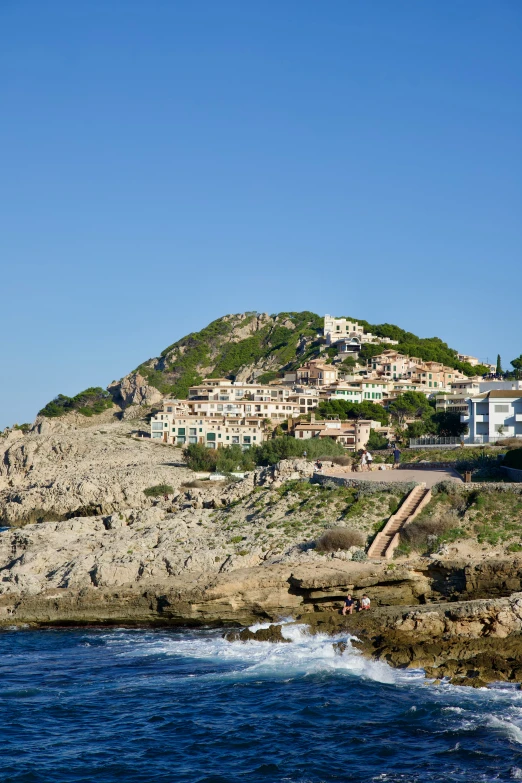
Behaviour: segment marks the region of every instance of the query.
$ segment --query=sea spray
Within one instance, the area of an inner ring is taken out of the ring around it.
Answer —
[[[384,783],[485,783],[522,779],[522,692],[505,686],[479,690],[432,684],[420,672],[395,670],[367,659],[351,644],[352,636],[309,634],[307,627],[282,620],[282,632],[292,643],[228,642],[219,630],[19,630],[0,634],[0,721],[4,736],[0,766],[0,779],[14,783],[35,779],[40,783],[120,783],[166,782],[209,783]],[[341,656],[332,645],[338,640],[347,644]]]

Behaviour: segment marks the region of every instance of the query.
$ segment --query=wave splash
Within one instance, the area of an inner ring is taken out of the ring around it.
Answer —
[[[351,643],[356,638],[346,633],[333,636],[321,633],[311,634],[307,626],[295,623],[290,617],[275,624],[282,626],[282,634],[291,644],[254,641],[228,641],[222,637],[222,632],[199,631],[195,633],[182,633],[167,637],[163,635],[159,638],[147,633],[139,641],[133,635],[131,649],[125,649],[127,642],[124,633],[107,637],[107,643],[124,647],[119,653],[132,657],[159,654],[211,661],[228,665],[223,675],[281,677],[308,675],[324,672],[336,672],[388,684],[410,683],[414,680],[424,680],[421,670],[398,671],[393,669],[386,663],[368,660]],[[253,631],[269,627],[270,623],[258,623],[249,627]],[[333,645],[338,642],[345,642],[346,648],[341,655]]]

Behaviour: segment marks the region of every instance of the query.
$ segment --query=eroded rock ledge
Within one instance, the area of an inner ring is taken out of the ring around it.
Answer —
[[[419,572],[387,574],[385,568],[369,564],[346,563],[336,567],[285,566],[277,565],[234,571],[209,578],[202,575],[168,580],[162,583],[142,582],[111,588],[52,589],[32,595],[8,593],[0,596],[0,625],[4,627],[27,624],[37,627],[53,625],[125,625],[244,626],[260,620],[273,621],[291,614],[297,622],[309,624],[311,632],[347,632],[357,636],[363,653],[398,667],[423,667],[430,678],[450,677],[452,683],[479,686],[498,680],[522,683],[522,592],[505,597],[421,604],[432,588],[433,579]],[[370,612],[343,617],[339,611],[346,589],[369,592],[377,606]],[[416,604],[384,605],[387,598],[401,601],[401,597],[413,596]],[[511,572],[521,564],[511,562]]]

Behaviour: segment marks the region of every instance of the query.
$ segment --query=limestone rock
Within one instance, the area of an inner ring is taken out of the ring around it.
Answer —
[[[151,386],[143,376],[139,372],[136,372],[124,377],[121,381],[112,383],[108,388],[116,402],[124,408],[133,405],[153,405],[162,401],[163,395],[155,387]]]

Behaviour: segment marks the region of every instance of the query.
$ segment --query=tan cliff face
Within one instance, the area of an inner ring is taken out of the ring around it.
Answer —
[[[32,432],[25,435],[0,439],[0,518],[4,524],[17,525],[44,519],[55,519],[88,513],[108,513],[130,507],[140,508],[149,505],[142,489],[166,482],[176,487],[190,474],[186,469],[172,467],[179,461],[180,451],[166,450],[147,439],[138,441],[132,437],[133,432],[145,427],[147,423],[118,422],[111,410],[94,421],[73,413],[63,418],[37,420]]]

